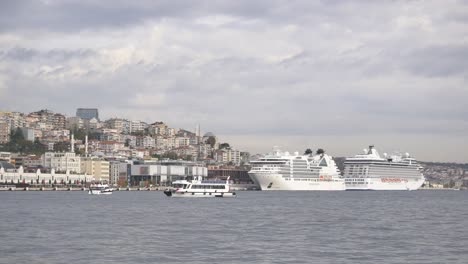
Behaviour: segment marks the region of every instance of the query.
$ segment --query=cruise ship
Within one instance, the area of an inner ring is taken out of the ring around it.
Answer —
[[[397,154],[389,156],[385,153],[382,158],[374,147],[369,145],[369,149],[364,149],[364,154],[359,154],[351,158],[346,158],[344,165],[344,177],[346,186],[346,190],[415,190],[421,187],[425,180],[421,172],[421,168],[417,161],[407,153],[405,155]]]
[[[259,185],[262,190],[295,190],[300,191],[319,190],[323,191],[340,190],[345,190],[344,180],[340,178],[339,171],[332,157],[326,154],[312,155],[299,155],[298,151],[292,155],[287,152],[283,152],[276,150],[272,153],[268,154],[257,160],[250,161],[252,165],[249,175],[255,183]]]

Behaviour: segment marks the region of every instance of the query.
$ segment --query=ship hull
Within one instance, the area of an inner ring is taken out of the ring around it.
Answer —
[[[251,173],[249,173],[250,176],[255,183],[259,186],[262,191],[278,190],[291,191],[341,191],[345,190],[345,186],[344,181],[338,180],[323,181],[316,179],[305,180],[301,179],[296,181],[293,179],[287,180],[280,174]]]
[[[356,184],[352,184],[346,183],[346,190],[416,190],[420,188],[424,184],[425,178],[412,178],[408,179],[396,178],[365,178],[364,183]]]

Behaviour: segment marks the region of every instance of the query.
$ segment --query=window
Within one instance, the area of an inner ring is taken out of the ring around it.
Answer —
[[[324,157],[320,162],[319,166],[323,167],[327,167],[328,165]]]

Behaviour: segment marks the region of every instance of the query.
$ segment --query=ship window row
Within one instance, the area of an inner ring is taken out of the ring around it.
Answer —
[[[225,189],[225,185],[192,185],[190,189]]]
[[[318,180],[319,179],[309,178],[298,178],[300,179],[296,178],[295,177],[294,181],[312,181],[317,182]]]

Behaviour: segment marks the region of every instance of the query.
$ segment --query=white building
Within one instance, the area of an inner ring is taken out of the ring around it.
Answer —
[[[144,131],[148,126],[148,124],[144,122],[140,121],[130,121],[130,124],[131,128],[130,133]]]
[[[235,165],[239,165],[241,161],[240,152],[240,151],[234,149],[228,148],[227,149],[217,150],[215,153],[215,160],[222,163],[231,163]]]
[[[177,137],[176,139],[177,143],[177,147],[189,146],[190,144],[190,138],[188,137]]]
[[[32,141],[32,143],[35,139],[35,129],[29,128],[21,128],[21,131],[25,140]]]
[[[24,114],[19,112],[0,112],[0,121],[4,121],[8,123],[9,123],[11,129],[15,130],[16,128],[25,127],[26,125],[26,120]]]
[[[136,147],[147,148],[154,148],[156,145],[156,140],[153,138],[149,136],[139,136],[137,137],[136,138]]]
[[[42,162],[42,166],[53,169],[56,171],[64,172],[68,171],[76,173],[81,173],[81,158],[74,153],[70,152],[57,153],[55,152],[47,152],[41,156]]]
[[[84,127],[84,123],[82,119],[79,117],[68,117],[66,120],[66,128],[69,129],[73,130],[74,129],[80,129]]]
[[[98,119],[94,118],[88,120],[84,120],[84,127],[89,130],[96,130],[101,128],[102,126]]]
[[[33,173],[24,173],[23,166],[13,171],[5,171],[2,166],[0,169],[0,183],[8,184],[15,183],[27,183],[33,185],[63,184],[79,184],[83,182],[90,182],[95,179],[90,175],[82,174],[60,173],[56,173],[53,169],[50,173],[41,173],[40,169]]]
[[[12,162],[11,161],[11,153],[9,152],[0,152],[0,161]]]

